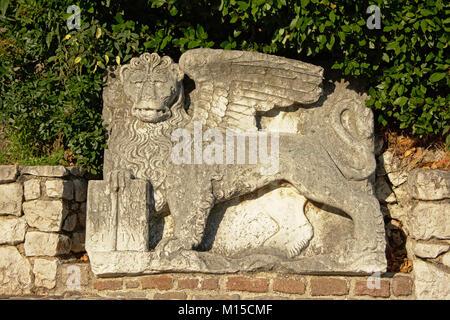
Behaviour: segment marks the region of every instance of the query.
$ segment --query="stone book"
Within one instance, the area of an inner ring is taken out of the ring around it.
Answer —
[[[88,192],[88,204],[89,218],[86,225],[88,237],[86,239],[86,247],[94,251],[148,251],[149,229],[149,210],[148,205],[150,197],[148,184],[145,180],[137,179],[133,180],[129,179],[123,188],[115,190],[111,190],[107,181],[90,181]]]

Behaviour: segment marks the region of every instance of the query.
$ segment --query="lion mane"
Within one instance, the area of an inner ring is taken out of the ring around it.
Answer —
[[[108,146],[105,151],[104,174],[119,169],[125,169],[131,172],[134,178],[150,180],[154,194],[156,211],[162,210],[165,205],[165,181],[169,167],[170,155],[172,144],[170,136],[173,130],[186,125],[191,120],[185,110],[184,90],[180,90],[176,93],[175,102],[170,108],[172,113],[171,117],[165,121],[156,123],[145,123],[131,115],[131,100],[125,95],[117,70],[111,70],[108,86],[104,89],[104,107],[103,116],[108,132]],[[152,59],[150,63],[162,63],[158,60]],[[164,65],[169,67],[173,61]],[[146,62],[150,60],[147,57]]]

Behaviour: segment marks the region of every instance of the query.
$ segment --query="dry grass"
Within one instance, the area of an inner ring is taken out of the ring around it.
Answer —
[[[399,132],[387,131],[381,134],[383,134],[384,141],[387,146],[387,150],[392,151],[395,157],[402,160],[401,165],[404,170],[409,171],[415,168],[450,170],[450,151],[446,149],[443,139],[436,139],[436,137],[422,139]]]

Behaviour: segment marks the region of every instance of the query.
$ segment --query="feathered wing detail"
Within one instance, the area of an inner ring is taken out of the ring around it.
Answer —
[[[181,70],[195,82],[196,88],[190,95],[193,121],[200,121],[207,127],[216,127],[246,130],[257,130],[255,112],[265,112],[277,107],[288,107],[295,103],[304,104],[316,103],[322,93],[323,68],[295,60],[254,52],[205,49],[195,49],[187,52],[182,55],[179,63]]]

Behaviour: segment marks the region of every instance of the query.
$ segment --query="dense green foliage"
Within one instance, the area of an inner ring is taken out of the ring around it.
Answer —
[[[279,55],[319,64],[339,72],[345,77],[361,80],[370,94],[367,104],[375,110],[379,122],[392,128],[406,129],[414,134],[444,136],[449,134],[449,40],[450,4],[444,0],[367,1],[289,0],[255,0],[251,1],[217,0],[176,1],[152,0],[125,1],[120,0],[85,1],[61,0],[0,0],[0,95],[0,118],[13,146],[27,146],[26,156],[42,157],[63,156],[62,149],[71,150],[79,163],[94,172],[101,169],[104,140],[104,130],[101,124],[101,101],[102,79],[108,66],[126,63],[133,57],[147,51],[170,55],[176,59],[186,50],[198,47],[250,50]],[[378,4],[382,14],[382,29],[367,29],[366,22],[370,15],[365,11],[370,4]],[[69,31],[65,23],[71,15],[66,13],[67,6],[77,4],[81,9],[81,29]]]

